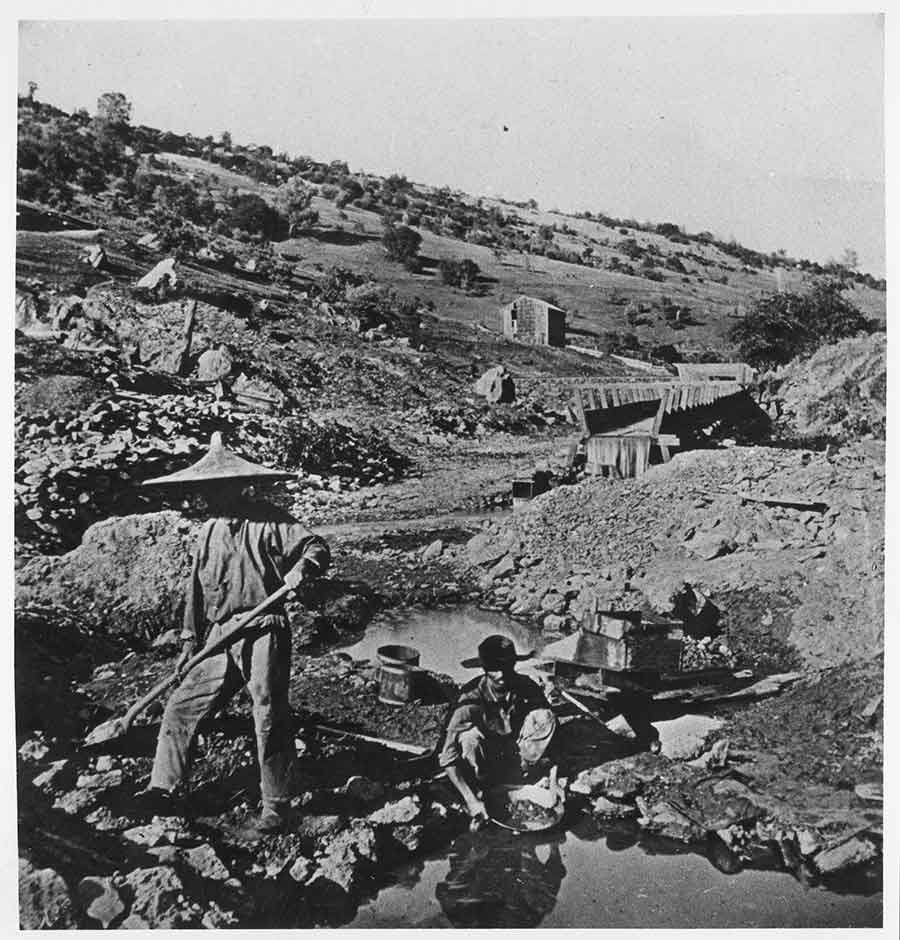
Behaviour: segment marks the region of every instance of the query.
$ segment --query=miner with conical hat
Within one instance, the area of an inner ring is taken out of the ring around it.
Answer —
[[[286,583],[292,586],[324,574],[330,562],[329,547],[288,513],[258,498],[254,490],[262,484],[289,478],[293,475],[254,464],[225,448],[220,433],[213,434],[208,453],[191,466],[174,474],[145,481],[145,486],[182,487],[186,493],[201,497],[208,517],[200,531],[187,590],[181,639],[184,646],[175,668],[181,673],[195,652],[229,632],[244,615]],[[164,816],[176,811],[179,791],[187,776],[198,724],[219,709],[244,685],[252,698],[261,780],[262,812],[256,828],[265,833],[282,829],[290,802],[295,745],[288,695],[291,658],[291,631],[282,607],[256,619],[228,650],[204,660],[186,674],[168,702],[163,717],[149,787],[139,795],[147,809]]]

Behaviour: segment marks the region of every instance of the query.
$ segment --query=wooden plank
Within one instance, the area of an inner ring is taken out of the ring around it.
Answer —
[[[666,412],[666,406],[668,398],[667,394],[663,399],[660,400],[660,404],[653,421],[651,432],[652,436],[658,436],[663,418]]]
[[[592,387],[587,389],[587,402],[588,408],[592,410],[596,410],[597,406],[596,396],[594,388]]]
[[[829,508],[829,504],[821,501],[811,501],[801,497],[787,496],[756,496],[748,494],[741,494],[742,503],[751,502],[774,506],[780,506],[817,512],[824,512]]]

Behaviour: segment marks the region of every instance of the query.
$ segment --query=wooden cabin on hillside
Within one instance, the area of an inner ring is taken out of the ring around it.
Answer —
[[[565,311],[546,301],[536,298],[521,295],[501,310],[503,335],[508,338],[523,343],[561,347],[565,347]]]

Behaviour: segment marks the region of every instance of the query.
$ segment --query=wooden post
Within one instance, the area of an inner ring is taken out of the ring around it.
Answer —
[[[190,354],[193,332],[195,328],[197,301],[192,299],[185,305],[181,342],[179,347],[174,354],[174,372],[181,377],[187,376],[191,370]]]
[[[664,392],[655,416],[651,431],[651,435],[655,438],[659,435],[662,421],[665,414],[669,395],[668,391]]]
[[[582,390],[576,387],[574,391],[574,401],[576,414],[585,433],[590,434],[587,424],[582,396]]]

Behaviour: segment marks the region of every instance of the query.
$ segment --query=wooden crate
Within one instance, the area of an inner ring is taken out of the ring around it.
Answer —
[[[669,674],[680,669],[683,641],[681,635],[671,635],[667,632],[657,630],[615,638],[599,634],[581,633],[576,650],[575,661],[606,669],[620,671],[642,670]]]
[[[604,669],[620,671],[640,670],[668,673],[676,672],[680,669],[683,646],[683,626],[679,621],[646,621],[638,611],[595,611],[587,618],[578,638],[574,659],[579,662]]]

